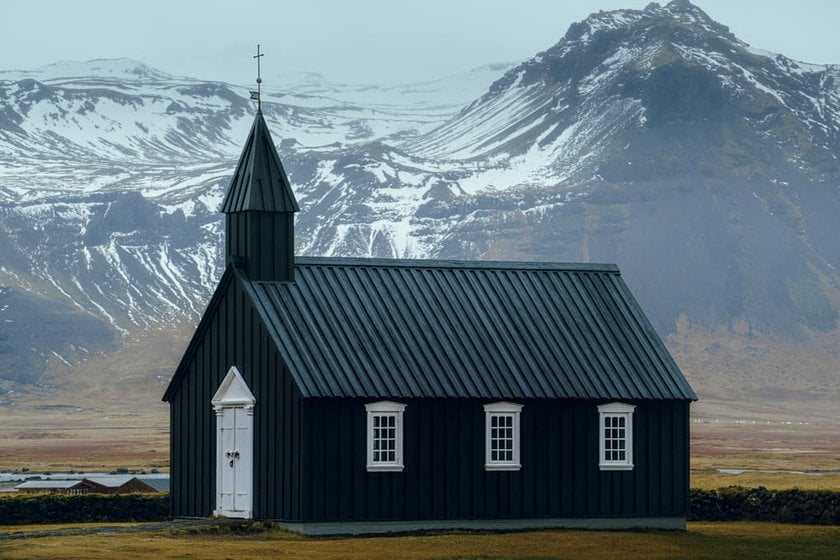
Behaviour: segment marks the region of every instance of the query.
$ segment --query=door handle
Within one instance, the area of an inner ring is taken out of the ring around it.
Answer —
[[[229,466],[233,468],[234,462],[234,461],[239,459],[240,458],[240,454],[238,450],[226,450],[225,453],[225,457],[230,460],[229,461]]]

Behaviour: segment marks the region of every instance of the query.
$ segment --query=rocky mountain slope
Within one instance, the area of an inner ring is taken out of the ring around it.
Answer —
[[[314,193],[320,202],[329,194],[336,201],[300,216],[312,252],[423,254],[444,257],[617,261],[663,334],[672,333],[681,314],[707,329],[744,321],[753,330],[795,338],[838,327],[840,172],[840,67],[809,65],[750,48],[692,4],[678,1],[663,7],[652,4],[644,10],[599,13],[571,27],[560,43],[509,71],[484,94],[443,125],[398,146],[367,147],[369,185],[325,153],[316,158],[321,169],[328,165],[331,176]],[[354,212],[319,228],[309,222],[323,216],[340,216],[350,206]],[[303,174],[303,184],[318,183],[318,174]],[[304,201],[311,204],[313,190],[304,190]],[[379,224],[384,208],[388,219]]]
[[[320,255],[617,262],[634,292],[703,394],[726,393],[737,376],[739,396],[765,385],[796,392],[798,398],[840,397],[835,371],[840,364],[840,161],[840,67],[807,64],[751,48],[688,1],[676,0],[664,6],[596,13],[571,27],[556,45],[509,69],[499,67],[431,84],[399,88],[336,86],[312,78],[267,92],[263,107],[302,208],[297,225],[298,253]],[[0,73],[0,286],[0,368],[5,390],[41,379],[44,368],[59,361],[70,370],[92,353],[110,353],[143,330],[182,328],[196,319],[219,275],[220,221],[215,211],[254,112],[244,88],[169,76],[131,61],[99,61],[76,67],[62,65],[26,73]],[[805,362],[786,359],[797,354],[821,357],[804,372],[788,370]],[[735,340],[738,355],[720,356],[720,342]],[[49,327],[69,334],[54,338]]]
[[[0,392],[17,382],[36,383],[50,362],[77,364],[102,351],[110,352],[138,330],[171,328],[196,319],[220,273],[220,217],[217,210],[254,113],[247,88],[170,76],[132,60],[99,60],[81,64],[60,63],[30,72],[0,72],[0,287]],[[291,159],[316,149],[351,154],[356,147],[383,141],[397,142],[435,127],[476,96],[510,65],[495,65],[432,82],[391,87],[330,84],[316,76],[294,77],[298,82],[264,91],[264,113]]]

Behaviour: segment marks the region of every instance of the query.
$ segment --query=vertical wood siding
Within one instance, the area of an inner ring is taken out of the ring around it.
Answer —
[[[254,514],[258,518],[297,519],[300,514],[299,453],[300,415],[300,394],[278,356],[273,344],[236,278],[227,285],[202,339],[194,352],[186,373],[171,404],[171,514],[183,517],[202,517],[211,515],[215,508],[216,476],[216,419],[210,401],[230,367],[236,365],[256,398],[254,425]]]
[[[246,269],[251,281],[288,281],[294,277],[294,241],[293,214],[287,213],[246,211],[226,214],[226,257],[237,256],[246,258]]]
[[[303,466],[305,473],[301,521],[524,518],[533,517],[683,516],[687,514],[688,477],[688,401],[638,401],[634,419],[634,469],[630,471],[601,471],[598,467],[598,417],[596,401],[565,401],[525,400],[521,418],[521,471],[484,471],[485,422],[482,401],[461,399],[405,400],[404,427],[404,472],[366,472],[365,399],[311,399],[304,401]]]
[[[211,515],[215,507],[216,419],[209,401],[230,367],[236,364],[255,396],[254,516],[261,518],[303,521],[518,518],[529,517],[684,516],[687,512],[689,446],[688,401],[668,400],[626,401],[637,405],[634,417],[634,467],[633,471],[599,471],[597,400],[521,399],[521,471],[484,471],[485,424],[482,399],[401,399],[407,406],[404,416],[405,466],[404,472],[366,472],[366,422],[364,404],[374,399],[303,398],[237,278],[230,276],[193,351],[184,376],[171,402],[171,491],[173,516],[199,517]]]

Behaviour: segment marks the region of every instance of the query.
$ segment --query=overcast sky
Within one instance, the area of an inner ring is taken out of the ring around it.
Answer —
[[[571,23],[585,18],[590,12],[623,8],[642,9],[649,0],[280,0],[259,2],[251,0],[147,0],[129,3],[115,0],[0,1],[0,70],[28,69],[63,60],[127,57],[138,59],[169,73],[241,84],[252,83],[256,73],[251,57],[258,42],[266,54],[262,66],[265,80],[284,72],[317,72],[334,81],[352,82],[407,83],[448,75],[493,62],[519,62],[555,44]],[[778,52],[798,60],[816,63],[840,63],[840,43],[837,39],[840,3],[832,0],[697,0],[696,4],[750,45]]]

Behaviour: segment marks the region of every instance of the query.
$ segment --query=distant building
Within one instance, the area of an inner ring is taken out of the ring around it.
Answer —
[[[170,486],[170,482],[168,477],[164,478],[148,478],[143,480],[146,484],[153,488],[158,492],[169,492]]]
[[[83,480],[29,480],[14,487],[17,492],[30,494],[39,493],[55,493],[75,495],[88,493],[90,487],[85,484]]]
[[[84,479],[83,482],[88,483],[91,493],[116,494],[137,493],[155,493],[159,491],[146,481],[133,476],[122,476],[118,477],[93,477]]]
[[[161,491],[157,487],[164,487],[163,483],[156,480],[153,485],[150,480],[142,480],[134,476],[106,477],[88,477],[80,480],[29,480],[14,487],[16,491],[24,493],[57,493],[75,495],[93,493],[104,494],[155,493]],[[164,479],[165,486],[168,491],[168,479]]]
[[[179,517],[221,516],[272,519],[287,527],[309,533],[359,533],[444,528],[684,528],[689,507],[689,403],[697,398],[613,265],[294,258],[294,222],[298,206],[261,112],[259,110],[224,201],[227,267],[163,398],[171,405],[171,513]]]

